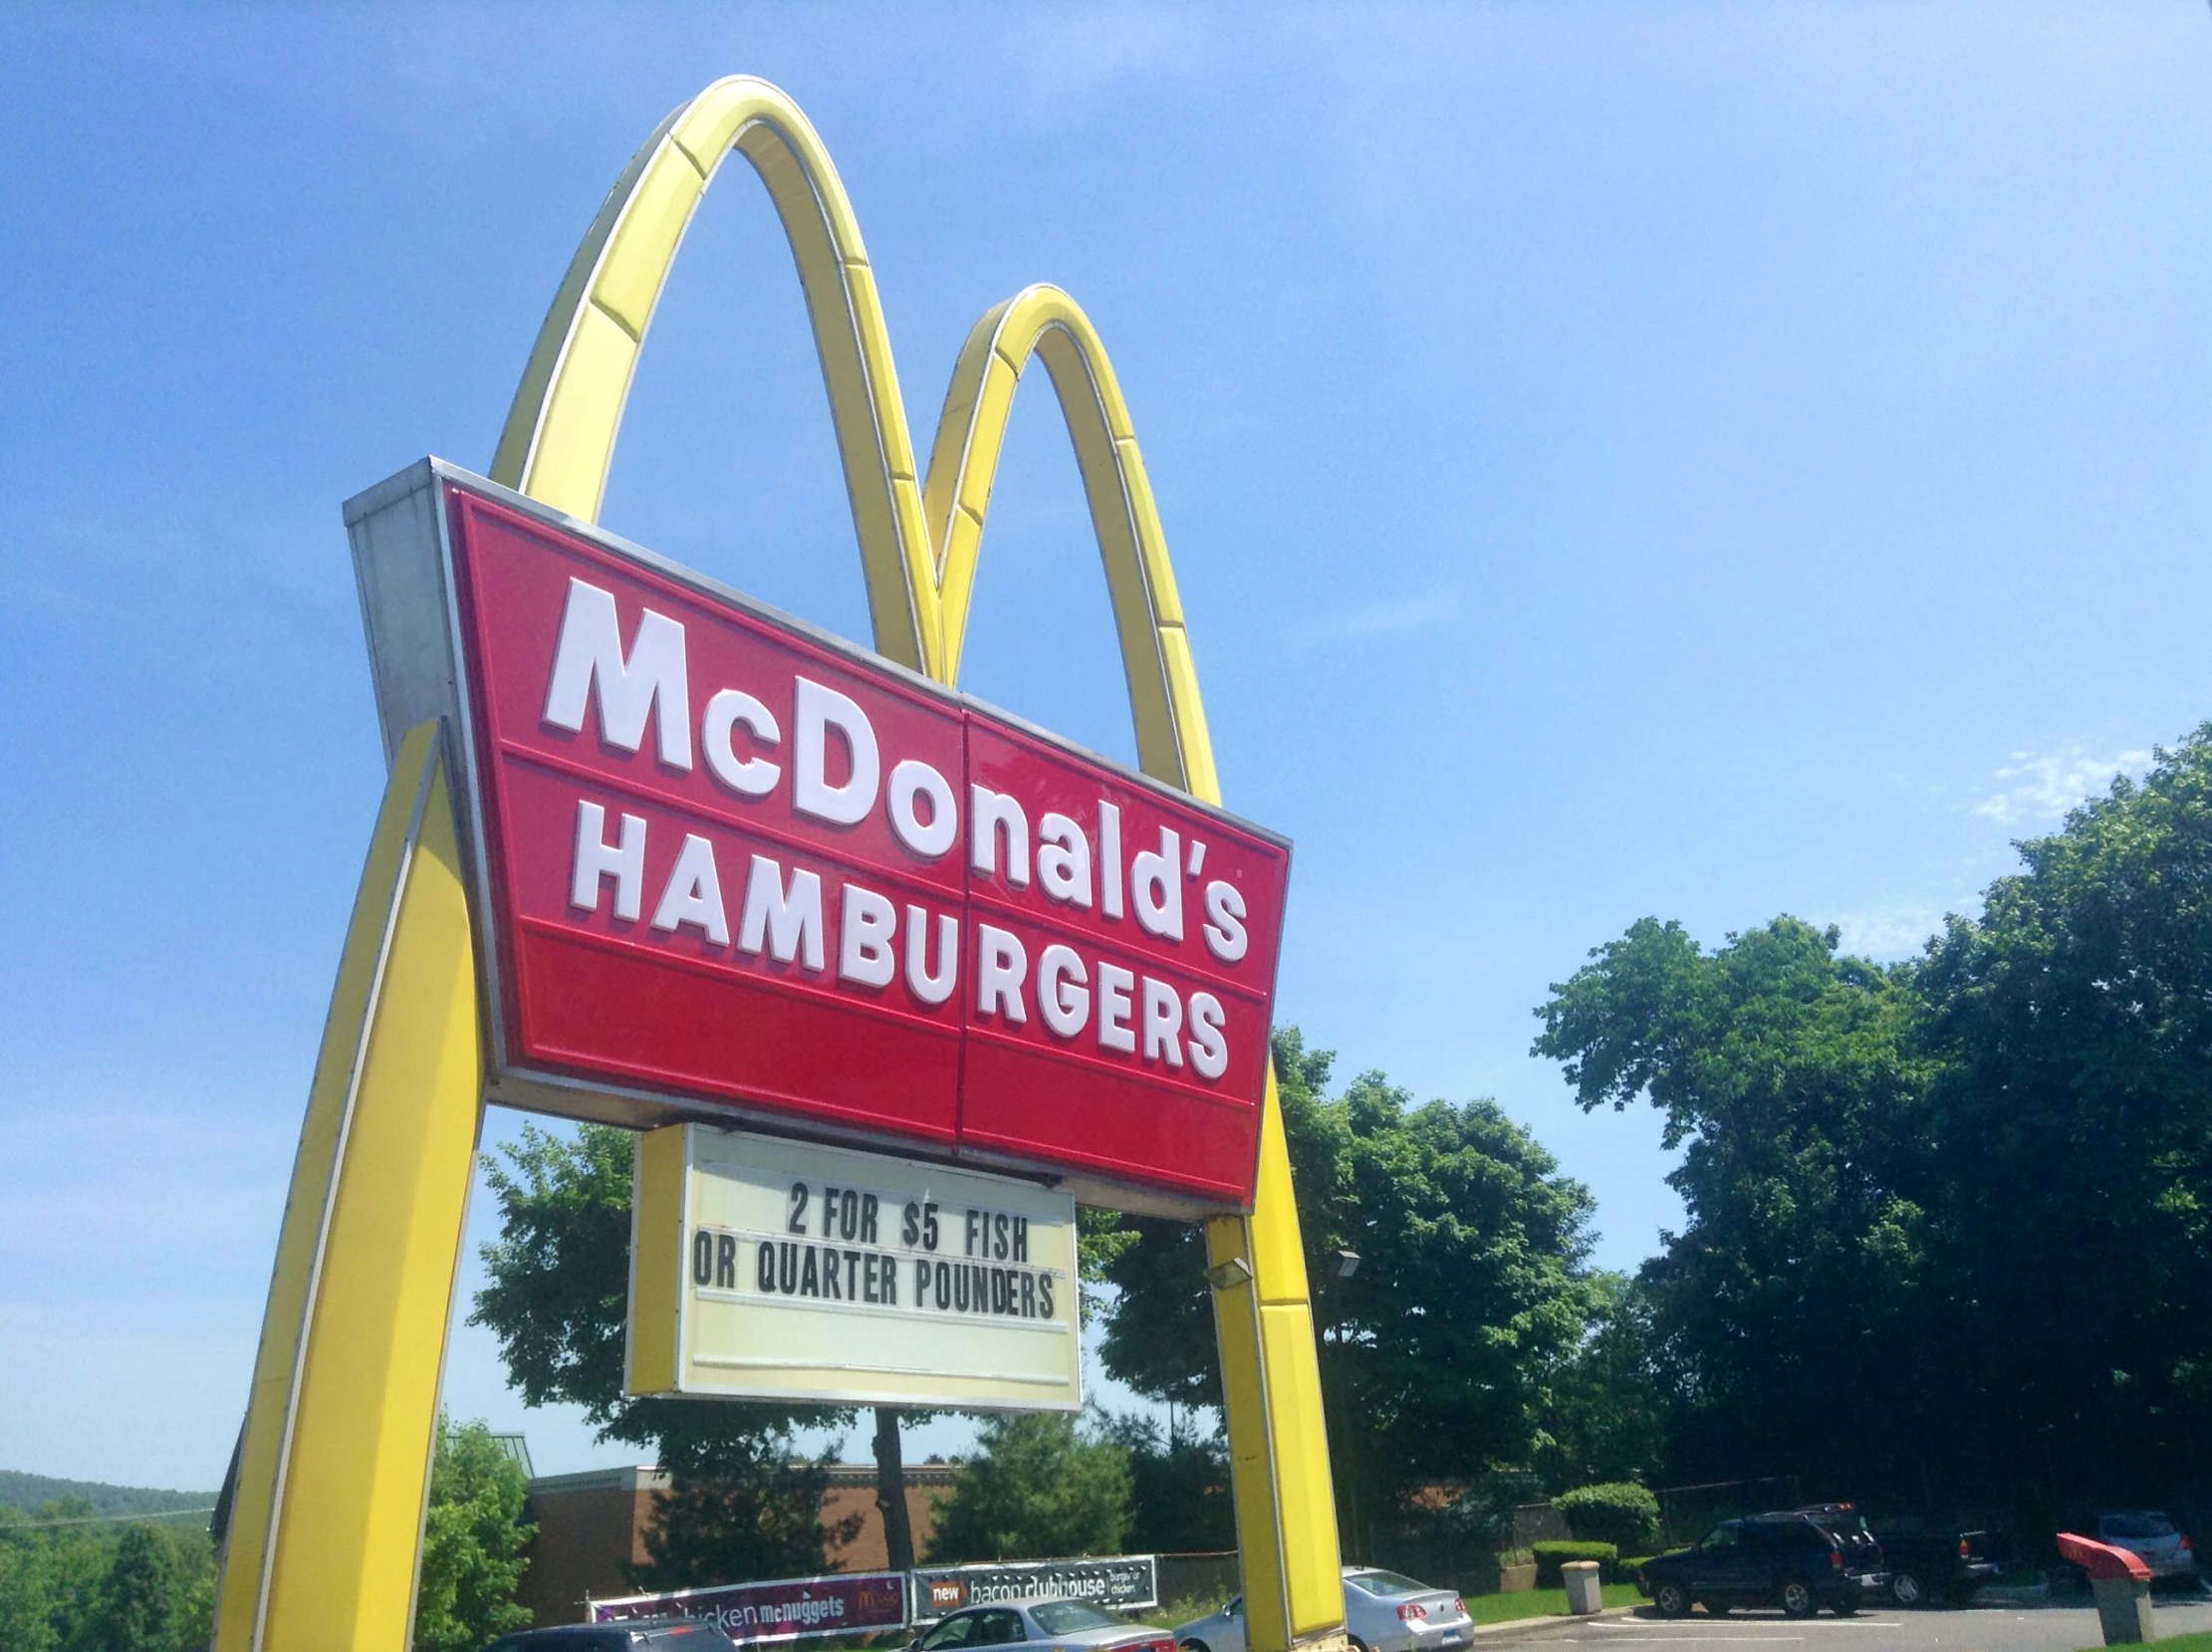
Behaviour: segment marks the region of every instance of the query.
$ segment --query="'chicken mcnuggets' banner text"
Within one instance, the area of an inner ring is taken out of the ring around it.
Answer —
[[[788,1641],[898,1628],[907,1624],[908,1574],[894,1571],[735,1584],[589,1602],[591,1622],[669,1617],[711,1621],[739,1645]]]
[[[1250,1205],[1288,855],[1285,841],[491,484],[427,460],[348,507],[387,739],[430,714],[447,715],[459,737],[493,1032],[494,1085],[529,1085],[529,1105],[607,1116],[614,1098],[725,1105],[737,1116],[794,1118],[861,1137],[1142,1190],[1161,1208],[1236,1209]]]

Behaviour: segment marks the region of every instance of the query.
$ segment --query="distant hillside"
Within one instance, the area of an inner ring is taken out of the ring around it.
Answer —
[[[0,1505],[35,1512],[50,1502],[80,1498],[91,1504],[95,1513],[106,1515],[155,1514],[176,1510],[211,1508],[215,1501],[215,1492],[177,1492],[64,1480],[15,1471],[0,1470]]]

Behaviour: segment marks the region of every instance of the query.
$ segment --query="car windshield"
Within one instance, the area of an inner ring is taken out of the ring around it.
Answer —
[[[1431,1592],[1430,1586],[1398,1573],[1380,1569],[1362,1571],[1350,1574],[1347,1579],[1371,1595],[1386,1597],[1415,1593]]]
[[[2131,1539],[2144,1539],[2171,1536],[2176,1530],[2164,1516],[2151,1513],[2131,1513],[2104,1517],[2101,1522],[2102,1533],[2105,1536]]]
[[[1029,1614],[1048,1634],[1059,1636],[1099,1628],[1119,1628],[1125,1626],[1121,1621],[1090,1605],[1076,1601],[1065,1600],[1031,1604]]]

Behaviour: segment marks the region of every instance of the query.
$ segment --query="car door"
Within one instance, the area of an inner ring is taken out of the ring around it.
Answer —
[[[979,1643],[975,1640],[984,1612],[978,1608],[952,1613],[923,1634],[915,1643],[915,1652],[960,1652]]]
[[[977,1613],[977,1627],[968,1644],[973,1647],[1000,1646],[1024,1642],[1028,1637],[1021,1615],[1013,1610],[1002,1608],[988,1608]]]
[[[1222,1609],[1223,1615],[1227,1622],[1227,1643],[1216,1652],[1247,1652],[1247,1631],[1243,1597],[1239,1595],[1231,1599]]]
[[[1689,1590],[1694,1597],[1724,1596],[1742,1592],[1746,1584],[1745,1522],[1730,1521],[1717,1524],[1697,1544],[1690,1569]]]

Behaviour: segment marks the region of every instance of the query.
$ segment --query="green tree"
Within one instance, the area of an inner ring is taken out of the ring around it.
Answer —
[[[1582,1339],[1593,1300],[1585,1272],[1591,1197],[1491,1102],[1415,1104],[1408,1092],[1370,1071],[1328,1100],[1332,1056],[1307,1049],[1296,1028],[1277,1031],[1273,1052],[1314,1307],[1340,1523],[1348,1554],[1405,1553],[1408,1529],[1426,1523],[1415,1494],[1439,1482],[1473,1482],[1526,1463],[1540,1441],[1551,1377]],[[1107,1370],[1143,1394],[1184,1404],[1219,1403],[1218,1374],[1200,1235],[1186,1224],[1133,1222],[1139,1239],[1106,1270],[1118,1292],[1101,1348]],[[1345,1249],[1361,1257],[1354,1277],[1341,1280],[1330,1256]]]
[[[857,1513],[826,1534],[819,1518],[834,1450],[813,1462],[795,1459],[782,1431],[733,1431],[713,1415],[719,1407],[694,1405],[681,1422],[697,1417],[696,1428],[668,1427],[661,1436],[661,1464],[670,1473],[671,1489],[658,1497],[644,1538],[649,1560],[624,1569],[639,1588],[673,1589],[746,1579],[812,1574],[825,1568],[824,1548],[853,1540],[864,1519]]]
[[[604,1437],[652,1448],[673,1484],[648,1538],[653,1586],[709,1583],[821,1569],[824,1537],[815,1522],[826,1477],[820,1465],[795,1460],[794,1429],[851,1423],[850,1410],[630,1397],[621,1390],[634,1137],[622,1129],[586,1124],[571,1141],[530,1126],[486,1170],[502,1216],[501,1237],[482,1251],[489,1282],[477,1295],[471,1320],[495,1331],[511,1382],[532,1406],[558,1400],[580,1404]]]
[[[1041,1413],[991,1417],[980,1428],[980,1455],[966,1464],[949,1499],[942,1501],[928,1551],[931,1561],[944,1562],[1036,1558],[1119,1552],[1129,1520],[1130,1479],[1127,1447],[1109,1437],[1087,1438],[1073,1417],[1065,1414]]]
[[[536,1529],[524,1520],[527,1484],[522,1468],[504,1453],[482,1421],[458,1427],[440,1415],[420,1559],[413,1644],[421,1652],[472,1652],[500,1634],[530,1625],[532,1613],[514,1598],[528,1564],[526,1551]]]
[[[1917,1293],[1926,1276],[1927,1062],[1912,1053],[1917,1005],[1910,968],[1883,968],[1838,953],[1839,934],[1784,917],[1706,954],[1675,924],[1642,919],[1553,993],[1535,1053],[1561,1061],[1585,1110],[1647,1099],[1665,1115],[1664,1142],[1684,1155],[1668,1179],[1685,1203],[1689,1222],[1641,1272],[1660,1343],[1674,1354],[1680,1384],[1674,1448],[1704,1477],[1754,1476],[1792,1469],[1852,1484],[1901,1479],[1923,1433],[1910,1393],[1919,1378]]]
[[[1978,917],[1952,916],[1918,961],[1884,968],[1839,954],[1836,935],[1784,917],[1706,954],[1676,925],[1642,920],[1553,993],[1536,1051],[1562,1061],[1585,1108],[1648,1100],[1663,1113],[1689,1221],[1637,1281],[1650,1314],[1645,1353],[1669,1427],[1671,1472],[1699,1479],[1795,1472],[1814,1485],[1924,1503],[2009,1502],[2025,1514],[2089,1496],[2162,1500],[2212,1475],[2203,1419],[2212,1409],[2212,724],[2070,815],[2060,832],[2018,844],[2024,869],[1989,886]]]
[[[212,1598],[213,1548],[203,1530],[162,1522],[113,1522],[99,1519],[94,1505],[81,1496],[47,1502],[34,1513],[0,1506],[0,1647],[7,1652],[105,1652],[112,1646],[189,1650],[205,1645],[206,1624],[198,1603]]]
[[[101,1589],[96,1618],[98,1643],[110,1652],[174,1652],[180,1589],[175,1555],[161,1534],[148,1525],[133,1523],[124,1528]]]
[[[2212,723],[2157,756],[2140,785],[2123,778],[2069,816],[2061,832],[2018,844],[2025,869],[1990,886],[1979,918],[1951,917],[1919,970],[1928,1048],[1938,1062],[1930,1152],[1946,1174],[1934,1239],[1942,1291],[1932,1318],[1955,1402],[1938,1419],[1949,1475],[1975,1489],[2040,1485],[2054,1495],[2159,1497],[2212,1477],[2205,1418],[2212,1413]],[[2002,1393],[2002,1406],[1972,1403]]]
[[[1653,1318],[1650,1298],[1639,1280],[1608,1272],[1591,1274],[1592,1317],[1581,1341],[1552,1374],[1535,1465],[1544,1484],[1554,1490],[1609,1482],[1641,1482],[1656,1476],[1663,1463],[1679,1384]]]
[[[1227,1443],[1218,1430],[1198,1435],[1185,1428],[1164,1431],[1155,1418],[1132,1413],[1111,1419],[1106,1434],[1122,1445],[1128,1453],[1130,1484],[1130,1523],[1122,1541],[1134,1552],[1208,1552],[1234,1548],[1236,1539]]]

